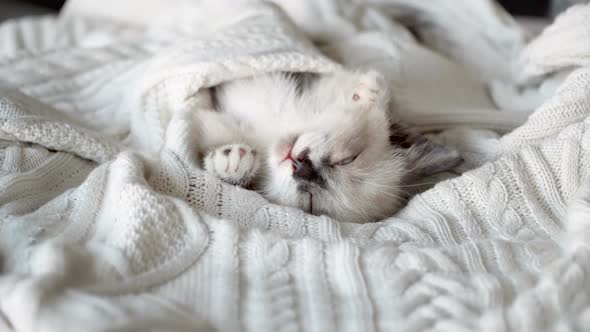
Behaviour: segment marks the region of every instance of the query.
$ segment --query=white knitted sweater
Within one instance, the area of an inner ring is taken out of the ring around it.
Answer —
[[[590,329],[590,250],[584,238],[568,238],[564,230],[566,207],[589,170],[590,116],[590,6],[573,9],[524,50],[519,72],[503,71],[519,82],[537,82],[542,75],[578,67],[554,96],[535,112],[526,123],[502,138],[452,130],[441,137],[456,142],[474,169],[414,197],[395,217],[373,224],[349,224],[270,204],[257,194],[219,182],[197,168],[189,113],[208,97],[204,88],[232,78],[270,71],[332,71],[339,66],[321,55],[276,7],[256,2],[245,2],[213,21],[202,7],[175,23],[159,23],[147,28],[118,23],[106,26],[88,20],[45,18],[29,19],[0,24],[0,155],[0,330],[17,331],[268,331],[291,330],[330,331],[562,331]],[[376,52],[345,52],[379,44],[387,57],[398,104],[407,121],[432,129],[468,124],[506,130],[518,126],[527,114],[495,111],[481,84],[468,73],[477,71],[477,55],[452,51],[442,41],[434,48],[463,63],[463,67],[405,37],[395,41],[387,34],[404,29],[389,16],[375,17],[377,3],[361,8],[372,21],[347,39],[324,34],[336,41],[325,49],[345,63],[359,65]],[[484,27],[502,22],[487,0],[470,1],[488,21],[479,29],[480,37],[491,32]],[[461,15],[448,8],[449,1],[438,0],[440,14],[453,12],[467,22],[474,12]],[[449,101],[428,94],[441,79]],[[411,74],[420,69],[438,71],[427,81]],[[470,35],[459,35],[451,44],[467,46]],[[500,65],[512,50],[489,56]],[[453,31],[456,22],[430,12]],[[403,1],[391,1],[384,9],[406,8]]]

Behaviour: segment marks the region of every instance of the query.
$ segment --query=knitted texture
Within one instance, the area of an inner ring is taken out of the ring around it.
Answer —
[[[590,47],[586,42],[590,37],[590,28],[586,24],[590,18],[590,8],[586,5],[575,5],[556,18],[555,23],[543,31],[542,35],[530,43],[521,55],[522,75],[528,78],[549,74],[573,67],[582,66],[588,66],[590,63],[589,51]],[[560,45],[560,47],[554,47],[554,45]]]
[[[97,31],[91,48],[75,37],[52,49],[49,41],[32,50],[25,44],[8,47],[10,55],[0,64],[0,205],[0,328],[22,331],[267,331],[290,330],[329,331],[555,331],[589,329],[590,285],[590,247],[585,237],[566,237],[566,208],[588,172],[590,157],[590,68],[579,66],[554,95],[525,124],[503,137],[471,131],[449,131],[440,138],[447,141],[471,139],[460,146],[472,169],[413,198],[397,215],[374,224],[350,224],[269,203],[259,194],[222,183],[197,167],[196,145],[199,138],[190,121],[193,108],[208,105],[208,92],[199,89],[230,79],[273,71],[329,72],[340,67],[317,51],[276,6],[245,1],[235,14],[216,21],[216,28],[205,36],[161,28],[147,31],[134,27],[111,26],[111,32]],[[73,25],[32,20],[27,24],[53,24],[54,36]],[[92,34],[95,24],[78,22],[76,35]]]

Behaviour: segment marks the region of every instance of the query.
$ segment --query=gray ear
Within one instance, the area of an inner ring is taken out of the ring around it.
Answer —
[[[392,124],[390,127],[390,135],[389,139],[392,146],[403,151],[407,157],[413,174],[425,176],[449,170],[459,165],[463,160],[459,153],[454,149],[435,142],[420,134],[400,124]]]

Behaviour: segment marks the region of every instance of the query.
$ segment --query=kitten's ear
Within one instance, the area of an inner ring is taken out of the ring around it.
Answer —
[[[392,146],[402,150],[406,155],[409,160],[410,167],[413,168],[412,174],[420,175],[429,175],[449,170],[455,167],[463,161],[462,157],[459,155],[458,151],[435,142],[424,136],[400,124],[392,124],[390,127],[390,133],[389,140]]]

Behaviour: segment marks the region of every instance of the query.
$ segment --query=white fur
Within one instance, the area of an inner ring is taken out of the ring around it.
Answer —
[[[404,200],[403,183],[416,165],[411,163],[410,156],[419,154],[416,149],[409,153],[390,144],[390,117],[388,113],[388,91],[383,85],[383,78],[376,72],[363,73],[341,72],[320,77],[299,91],[295,80],[279,73],[227,83],[216,89],[220,112],[203,111],[196,113],[202,129],[201,147],[205,156],[204,164],[207,171],[230,183],[248,185],[258,169],[259,157],[261,166],[256,188],[270,200],[279,204],[301,208],[313,214],[325,214],[342,221],[363,222],[378,220],[392,214],[400,208]],[[290,150],[293,157],[306,155],[319,176],[313,181],[298,180],[294,175],[294,160],[284,160]],[[240,147],[248,151],[241,159],[237,152]],[[342,161],[349,161],[356,156],[352,162],[343,165]],[[250,154],[253,150],[259,152],[254,156]]]

